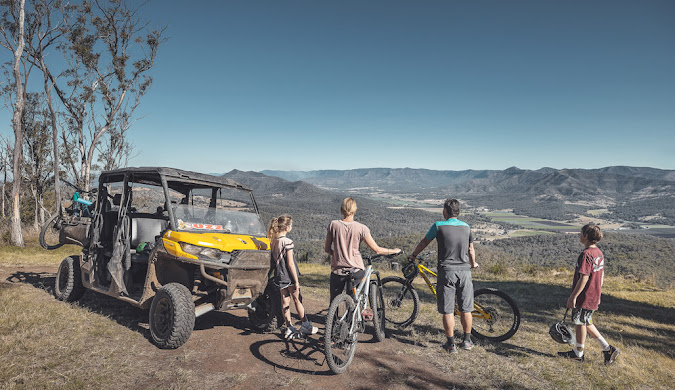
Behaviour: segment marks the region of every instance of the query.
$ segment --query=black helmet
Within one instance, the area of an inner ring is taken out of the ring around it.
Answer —
[[[559,322],[552,325],[549,330],[549,334],[557,343],[564,344],[573,345],[575,342],[575,337],[573,331],[571,327],[565,323],[565,319],[569,309],[567,309],[564,316],[562,321]]]
[[[403,274],[406,279],[411,280],[415,278],[419,272],[417,265],[415,262],[409,262],[402,270]]]

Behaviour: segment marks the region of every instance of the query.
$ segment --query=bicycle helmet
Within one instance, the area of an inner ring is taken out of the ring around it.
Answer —
[[[575,337],[573,331],[571,327],[565,323],[565,319],[568,311],[566,311],[562,321],[559,322],[552,325],[549,330],[549,334],[557,343],[564,344],[573,345],[575,342]]]
[[[415,278],[417,275],[419,271],[417,265],[413,262],[408,262],[410,263],[406,264],[402,270],[405,279],[411,280]]]

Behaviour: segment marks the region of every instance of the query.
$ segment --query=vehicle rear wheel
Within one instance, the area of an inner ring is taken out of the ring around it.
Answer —
[[[385,328],[385,313],[384,300],[381,288],[375,280],[370,284],[369,301],[370,306],[373,311],[373,324],[375,337],[377,341],[384,341],[386,337]]]
[[[79,261],[79,256],[70,256],[63,260],[60,265],[56,275],[54,287],[54,294],[56,298],[62,301],[71,302],[79,300],[84,294],[86,290],[82,283],[80,266]]]
[[[149,319],[150,331],[153,342],[159,347],[165,349],[174,349],[179,347],[185,343],[191,335],[195,322],[195,308],[191,293],[184,285],[177,283],[170,283],[161,287],[157,292],[152,302],[149,313]]]

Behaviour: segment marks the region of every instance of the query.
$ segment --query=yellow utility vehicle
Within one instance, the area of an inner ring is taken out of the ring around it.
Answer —
[[[243,308],[255,310],[251,304],[265,289],[270,267],[269,244],[251,189],[227,178],[162,167],[141,167],[104,171],[99,177],[94,211],[83,246],[81,255],[68,257],[61,262],[56,278],[54,292],[57,298],[64,301],[78,301],[87,289],[122,300],[149,311],[149,326],[152,341],[161,348],[177,348],[187,341],[193,330],[196,318],[210,311]]]

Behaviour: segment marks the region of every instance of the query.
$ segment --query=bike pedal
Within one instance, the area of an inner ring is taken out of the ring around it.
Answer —
[[[372,321],[374,317],[373,309],[367,308],[362,312],[362,315],[365,321]]]

